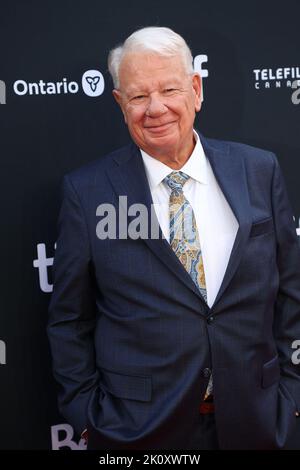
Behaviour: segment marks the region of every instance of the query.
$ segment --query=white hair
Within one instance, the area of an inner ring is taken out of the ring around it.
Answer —
[[[120,85],[119,78],[119,70],[121,62],[126,54],[141,51],[147,51],[164,56],[181,56],[183,63],[188,74],[192,74],[194,72],[193,65],[193,59],[191,51],[184,39],[178,34],[169,28],[163,27],[146,27],[136,31],[127,38],[124,43],[113,49],[109,52],[108,59],[108,68],[113,80],[114,87],[118,89]]]

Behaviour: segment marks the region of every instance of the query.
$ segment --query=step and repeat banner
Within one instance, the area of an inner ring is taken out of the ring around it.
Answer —
[[[138,28],[151,25],[171,27],[185,38],[192,50],[195,68],[203,76],[204,96],[202,111],[197,115],[196,126],[205,136],[242,142],[276,152],[284,174],[297,225],[300,214],[300,39],[299,30],[300,4],[298,0],[282,2],[270,1],[173,0],[144,2],[135,0],[109,2],[102,0],[12,1],[0,3],[0,69],[1,229],[1,253],[0,380],[1,395],[0,406],[0,449],[84,449],[84,442],[75,435],[72,428],[58,412],[56,402],[56,385],[52,376],[50,352],[46,332],[47,310],[52,290],[52,268],[57,232],[56,222],[60,205],[60,187],[63,174],[127,143],[129,136],[120,111],[112,96],[112,83],[107,68],[108,51]]]

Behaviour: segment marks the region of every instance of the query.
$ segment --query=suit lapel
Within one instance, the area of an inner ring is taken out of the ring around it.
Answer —
[[[148,219],[148,227],[151,226],[151,205],[153,202],[142,158],[139,150],[135,145],[131,145],[130,154],[126,157],[114,157],[115,165],[111,165],[107,171],[110,180],[118,197],[119,195],[127,195],[128,208],[129,206],[136,203],[143,204],[147,207]],[[154,210],[153,209],[152,214],[155,223],[158,227],[159,237],[153,240],[150,236],[143,240],[157,257],[191,290],[204,302],[205,301],[189,275],[179,260],[168,242],[163,235]]]
[[[227,288],[240,263],[251,228],[252,220],[246,174],[244,163],[244,159],[239,155],[229,152],[229,145],[226,143],[221,144],[215,141],[211,144],[206,139],[201,136],[201,142],[203,146],[204,152],[208,159],[218,183],[239,224],[239,226],[222,283],[215,300],[211,308],[214,308]]]
[[[236,155],[231,155],[228,144],[221,144],[216,141],[212,144],[201,135],[201,141],[205,154],[208,159],[220,187],[226,199],[237,219],[239,226],[223,280],[212,308],[218,303],[230,282],[240,262],[246,242],[248,238],[252,222],[245,169],[243,159]],[[114,164],[111,164],[107,171],[110,180],[117,196],[127,195],[128,206],[138,203],[146,205],[148,213],[148,228],[151,223],[151,205],[153,203],[149,186],[140,151],[133,143],[128,154],[114,157]],[[143,240],[157,257],[191,290],[205,302],[190,276],[184,268],[167,241],[163,236],[154,211],[152,211],[152,215],[159,228],[159,239],[149,237]]]

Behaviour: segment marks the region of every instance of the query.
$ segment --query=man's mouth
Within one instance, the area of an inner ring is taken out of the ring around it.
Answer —
[[[159,133],[159,132],[167,130],[170,127],[175,123],[175,121],[171,121],[171,122],[149,126],[145,126],[146,129],[151,132],[155,133]]]

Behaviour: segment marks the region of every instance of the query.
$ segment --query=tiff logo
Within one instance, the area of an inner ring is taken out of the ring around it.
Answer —
[[[0,104],[6,104],[6,85],[4,81],[0,80]]]
[[[5,365],[6,363],[6,343],[2,340],[0,340],[0,365]]]
[[[43,242],[37,245],[37,259],[33,259],[33,267],[38,268],[39,278],[39,282],[41,290],[46,293],[50,293],[53,289],[53,285],[49,283],[48,268],[53,265],[54,257],[47,257],[46,252],[46,246]],[[54,247],[56,250],[56,242]]]
[[[204,54],[199,54],[194,57],[194,70],[199,73],[202,79],[208,77],[209,73],[207,69],[203,68],[203,64],[208,62],[208,56]],[[201,95],[201,102],[205,101],[204,100],[203,86],[203,82],[202,80]]]

